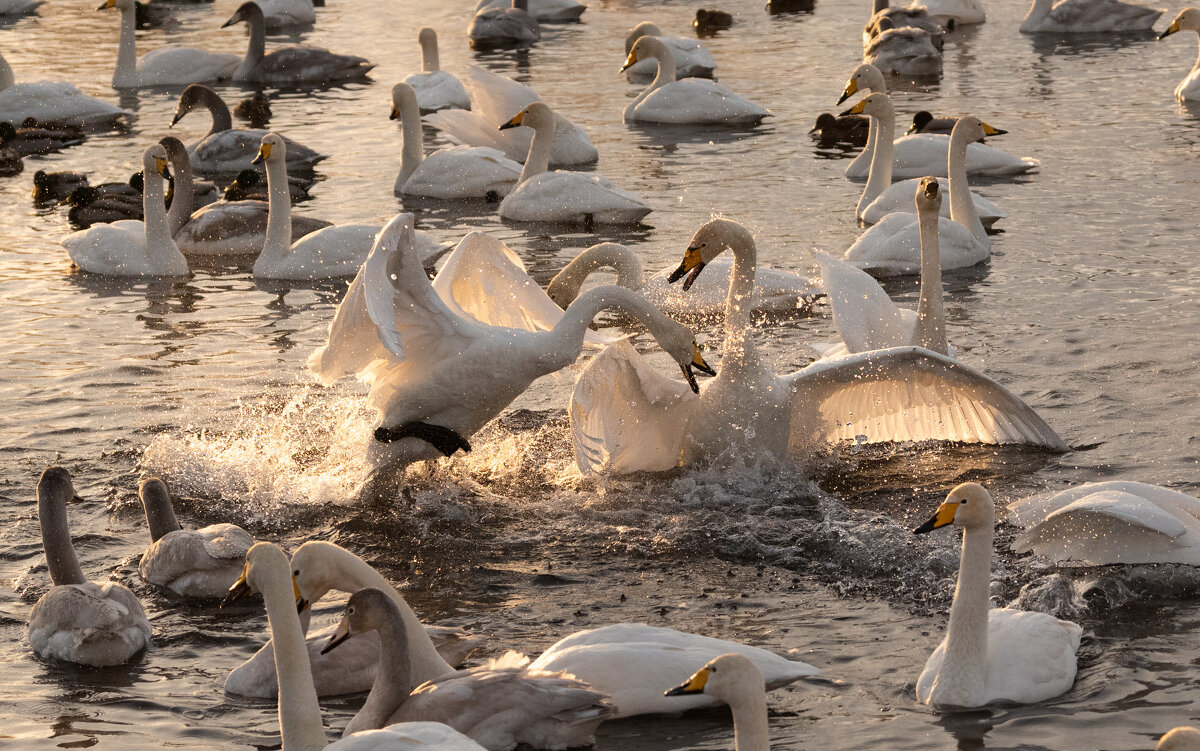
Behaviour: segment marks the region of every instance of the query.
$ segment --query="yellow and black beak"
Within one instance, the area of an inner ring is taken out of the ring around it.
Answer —
[[[636,50],[631,50],[620,69],[619,72],[623,72],[639,61],[638,59]]]
[[[1180,31],[1179,21],[1175,20],[1167,29],[1157,36],[1157,40],[1161,40],[1170,35],[1179,31]]]
[[[981,123],[982,128],[986,136],[999,136],[1007,133],[1008,131],[995,128],[986,123]]]
[[[295,600],[298,614],[303,613],[305,609],[309,606],[309,602],[303,597],[295,577],[293,574],[292,580]]]
[[[169,125],[169,127],[173,127],[176,123],[184,117],[185,113],[179,110],[177,110],[174,115],[172,120]]]
[[[680,685],[664,692],[664,696],[676,696],[703,693],[705,687],[710,673],[710,668],[706,667],[698,671],[690,678]]]
[[[839,105],[845,101],[851,96],[858,92],[858,84],[856,78],[852,78],[846,86],[841,96],[837,101]]]
[[[322,655],[326,654],[348,639],[351,635],[349,621],[348,617],[344,617],[332,635],[330,640],[321,651]]]
[[[116,0],[105,0],[105,2],[98,7],[97,10],[103,10],[116,7]]]
[[[155,164],[156,170],[160,175],[165,176],[167,175],[168,161],[167,159],[159,157],[155,157]]]
[[[933,517],[917,528],[913,530],[913,534],[924,534],[953,523],[957,509],[961,504],[958,502],[946,501],[940,505]]]
[[[930,199],[937,197],[940,190],[940,186],[936,178],[926,178],[922,180],[921,189],[925,196]]]
[[[699,386],[692,369],[694,368],[699,371],[708,375],[713,376],[717,375],[716,371],[704,361],[701,352],[701,347],[693,341],[693,356],[691,362],[685,365],[680,365],[685,377],[694,393],[699,393]]]
[[[400,118],[401,114],[398,108],[393,106],[390,112],[389,117],[390,120],[396,120]]]
[[[272,150],[272,144],[268,143],[260,144],[260,149],[255,157],[252,161],[252,164],[258,164],[262,163],[269,158]]]
[[[683,287],[685,291],[689,290],[696,278],[706,265],[701,256],[701,248],[697,246],[690,246],[685,252],[684,258],[680,265],[668,278],[668,283],[673,283],[677,281],[690,271],[688,277],[684,282]]]
[[[247,580],[249,563],[246,563],[239,578],[229,589],[226,595],[220,603],[220,607],[224,607],[248,596],[252,593]]]
[[[859,115],[864,113],[867,99],[861,100],[854,106],[842,113],[842,116],[855,115]]]
[[[503,130],[517,127],[522,125],[525,112],[523,110],[513,117],[513,118],[499,126],[499,130]]]

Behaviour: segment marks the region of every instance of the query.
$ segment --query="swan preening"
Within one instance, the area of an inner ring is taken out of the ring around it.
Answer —
[[[131,88],[180,85],[229,79],[239,64],[238,56],[226,53],[214,53],[189,47],[166,47],[153,50],[138,58],[136,53],[135,0],[105,0],[98,10],[116,8],[120,10],[121,26],[118,53],[112,84],[115,88]]]
[[[292,46],[277,48],[268,54],[265,50],[265,34],[266,26],[263,9],[252,0],[241,4],[233,15],[223,24],[222,28],[245,22],[250,28],[250,38],[246,55],[236,63],[231,73],[233,82],[289,86],[334,83],[362,78],[375,66],[364,58],[333,53],[323,48],[300,46]],[[131,0],[108,0],[122,2]]]
[[[92,666],[109,666],[123,664],[146,647],[152,634],[152,629],[139,600],[129,589],[115,582],[94,583],[86,580],[74,551],[67,519],[67,504],[77,497],[68,472],[63,467],[50,466],[43,473],[37,486],[38,514],[47,565],[53,585],[35,604],[30,614],[28,637],[35,653],[42,656]]]
[[[952,490],[931,519],[913,531],[920,535],[951,524],[963,529],[960,569],[946,636],[929,658],[917,682],[916,695],[922,703],[976,708],[997,701],[1035,703],[1063,694],[1073,686],[1077,668],[1076,655],[1083,629],[1078,625],[1043,613],[988,607],[995,512],[993,497],[977,483],[963,483]]]
[[[657,36],[645,35],[636,40],[630,49],[621,71],[647,58],[658,59],[657,74],[645,90],[626,107],[623,116],[626,121],[678,124],[722,124],[726,125],[755,124],[771,114],[768,110],[711,80],[699,78],[676,79],[676,66],[673,55],[668,45]]]
[[[715,658],[680,685],[665,692],[668,697],[702,694],[711,696],[729,705],[732,714],[735,737],[735,751],[770,751],[767,707],[762,675],[752,660],[733,652]]]
[[[1118,0],[1032,0],[1030,7],[1020,26],[1020,31],[1027,33],[1087,33],[1148,31],[1164,11]]]
[[[1178,101],[1200,101],[1200,56],[1187,75],[1176,88],[1174,93]],[[1195,31],[1200,35],[1200,10],[1193,8],[1185,8],[1177,16],[1167,29],[1158,36],[1159,41],[1170,35],[1183,30]]]
[[[408,75],[402,81],[414,90],[420,112],[425,113],[445,109],[470,109],[471,101],[462,83],[452,74],[440,69],[437,33],[432,27],[423,27],[418,34],[418,40],[422,56],[421,72]]]
[[[695,39],[663,36],[658,26],[650,22],[640,22],[625,38],[625,52],[628,56],[635,42],[643,36],[654,36],[669,48],[676,67],[675,76],[679,79],[698,77],[711,78],[715,72],[716,64],[711,55],[701,42]],[[654,77],[661,61],[656,58],[645,58],[625,67],[625,71],[632,80],[647,81]]]

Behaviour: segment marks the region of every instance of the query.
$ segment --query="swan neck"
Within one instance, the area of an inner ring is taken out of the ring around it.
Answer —
[[[172,503],[170,497],[164,494],[157,494],[147,497],[143,497],[144,511],[152,542],[156,541],[170,532],[175,531],[181,528],[175,516]]]
[[[194,196],[195,192],[190,162],[186,149],[180,143],[176,145],[167,147],[171,167],[175,174],[175,186],[174,195],[167,216],[170,235],[174,236],[188,222],[195,203]]]
[[[114,87],[131,87],[137,85],[136,62],[136,49],[135,10],[132,5],[121,9],[121,24],[117,60],[112,83]]]
[[[919,297],[917,307],[917,322],[914,333],[914,344],[948,356],[948,347],[946,339],[939,245],[939,213],[932,211],[920,211],[918,217],[920,244],[920,264],[921,272]]]
[[[1033,0],[1029,10],[1022,22],[1021,26],[1021,30],[1025,30],[1029,24],[1039,23],[1049,15],[1053,6],[1054,0]]]
[[[745,335],[751,324],[750,314],[755,283],[756,263],[756,245],[751,238],[731,242],[730,249],[734,258],[731,270],[730,286],[726,303],[725,320],[726,336],[722,359],[732,356],[736,362],[739,353],[746,354]]]
[[[948,152],[947,172],[949,185],[950,215],[951,219],[967,228],[975,238],[983,242],[987,242],[986,232],[975,207],[967,176],[966,160],[969,143],[964,129],[956,127],[951,136]]]
[[[366,701],[346,729],[346,734],[365,730],[382,728],[386,725],[393,714],[402,707],[414,687],[411,678],[411,662],[408,655],[407,636],[401,614],[397,612],[393,614],[395,618],[387,618],[377,626],[380,645],[380,656],[374,680]]]
[[[431,38],[421,38],[420,43],[422,55],[422,73],[428,73],[436,72],[440,70],[439,52],[436,37]]]
[[[627,247],[614,243],[603,243],[584,250],[553,278],[547,288],[547,295],[556,300],[570,302],[577,298],[584,282],[594,272],[603,268],[612,268],[617,274],[616,286],[636,291],[643,286],[643,270],[640,260]]]
[[[735,741],[735,751],[770,751],[767,704],[764,685],[759,684],[745,686],[743,691],[739,691],[739,696],[729,701],[733,718]]]
[[[265,55],[265,42],[266,30],[265,17],[260,13],[255,13],[247,22],[250,27],[250,38],[247,53],[242,65],[244,67],[248,65],[255,68]]]
[[[555,125],[554,118],[550,117],[544,122],[538,122],[534,127],[534,135],[531,141],[530,148],[519,179],[519,183],[523,183],[533,177],[548,170],[553,142],[555,134]]]
[[[977,691],[981,692],[986,682],[990,575],[994,524],[985,527],[965,529],[963,535],[959,575],[950,614],[942,674],[953,680],[968,680],[979,685],[975,687],[962,686],[961,690],[973,695]]]
[[[15,79],[12,68],[6,60],[0,54],[0,92],[10,87],[15,83]]]
[[[403,140],[401,167],[397,183],[402,187],[421,164],[424,158],[420,114],[415,94],[400,97],[399,106],[401,113]]]
[[[1193,72],[1200,70],[1200,52],[1198,52],[1198,57],[1192,69]],[[6,86],[3,81],[3,76],[2,69],[0,69],[0,90],[3,90]],[[1200,46],[1200,30],[1197,30],[1198,38],[1198,46]],[[10,79],[9,86],[11,83],[11,72],[9,73]]]
[[[86,580],[75,553],[67,519],[66,498],[58,497],[51,493],[38,496],[38,510],[43,546],[51,579],[54,585],[84,584]]]
[[[889,102],[880,117],[871,116],[869,120],[869,140],[873,139],[874,147],[870,162],[868,180],[860,199],[857,209],[859,219],[870,204],[892,184],[895,120],[894,111]]]
[[[175,257],[183,258],[172,237],[165,207],[164,179],[151,164],[144,166],[144,180],[143,213],[148,255],[152,265],[162,273],[171,273],[167,270],[173,268]]]
[[[875,0],[873,7],[873,13],[878,13],[889,8],[889,0]]]
[[[209,111],[212,118],[212,125],[208,135],[233,129],[232,114],[223,99],[210,89],[201,89],[200,101]]]
[[[291,207],[285,159],[278,157],[267,157],[266,162],[266,172],[268,184],[268,220],[263,249],[255,263],[254,272],[260,275],[266,273],[273,265],[282,262],[290,251],[292,239],[292,231],[290,211]]]
[[[574,362],[580,355],[588,326],[602,310],[615,309],[645,325],[657,339],[664,326],[664,320],[670,321],[639,294],[624,288],[607,285],[586,291],[567,307],[563,317],[547,335],[552,338],[552,345],[546,349],[555,356],[553,363],[547,363],[557,370]]]
[[[642,37],[638,41],[657,59],[657,70],[654,78],[626,109],[627,112],[638,106],[657,89],[676,80],[676,66],[673,55],[667,45],[655,37]]]

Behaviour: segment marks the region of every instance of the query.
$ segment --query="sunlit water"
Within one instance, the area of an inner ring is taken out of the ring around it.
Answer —
[[[771,694],[771,729],[776,748],[1149,748],[1161,731],[1200,716],[1195,679],[1198,576],[1186,566],[1062,573],[1001,551],[994,570],[994,599],[1071,615],[1086,625],[1078,681],[1071,692],[1043,705],[947,715],[914,704],[912,684],[943,629],[958,554],[952,533],[914,539],[909,533],[954,482],[985,481],[1000,501],[1092,479],[1135,479],[1197,492],[1200,233],[1196,229],[1200,119],[1171,100],[1196,51],[1188,34],[1157,43],[1150,35],[1067,43],[1017,34],[1024,2],[992,2],[987,25],[950,35],[941,84],[897,94],[897,111],[972,112],[1010,133],[994,145],[1042,160],[1039,174],[981,189],[1007,211],[988,266],[946,276],[950,337],[960,354],[1026,399],[1076,450],[1058,457],[1023,450],[900,450],[843,454],[810,479],[786,467],[754,465],[593,484],[575,471],[563,410],[575,372],[537,382],[508,415],[474,438],[471,455],[410,471],[404,498],[390,513],[364,512],[348,504],[371,417],[356,383],[321,389],[305,374],[304,359],[321,340],[346,283],[255,283],[246,263],[217,263],[178,282],[121,281],[73,273],[58,240],[69,231],[62,213],[35,211],[27,193],[35,169],[84,169],[98,181],[127,178],[147,145],[170,131],[189,141],[207,132],[207,118],[196,113],[168,132],[177,92],[146,91],[120,97],[138,116],[129,132],[103,134],[57,156],[27,160],[25,175],[0,181],[0,346],[4,354],[0,555],[0,734],[19,748],[278,747],[275,705],[224,696],[223,676],[261,644],[266,620],[256,605],[221,613],[142,586],[135,564],[148,539],[134,492],[139,476],[159,473],[172,483],[186,525],[232,520],[289,548],[312,537],[337,540],[382,568],[427,620],[466,626],[488,635],[484,657],[511,647],[535,653],[571,631],[618,621],[643,620],[788,650],[823,669],[825,678]],[[273,127],[330,156],[303,212],[340,222],[382,221],[404,207],[390,192],[399,161],[400,131],[388,118],[390,84],[417,67],[416,28],[429,23],[441,32],[443,68],[479,64],[531,84],[552,104],[588,129],[602,156],[596,170],[652,201],[656,211],[637,229],[557,235],[499,223],[492,207],[420,210],[418,224],[446,241],[480,227],[505,239],[544,283],[579,249],[604,238],[632,244],[652,269],[677,264],[690,233],[715,211],[753,227],[764,265],[810,271],[809,247],[840,253],[859,233],[851,212],[861,186],[843,179],[841,153],[818,150],[806,134],[817,114],[831,109],[860,53],[859,31],[869,3],[821,0],[814,14],[768,15],[759,2],[731,3],[737,25],[708,41],[724,83],[773,109],[776,117],[750,131],[671,133],[622,125],[619,112],[636,89],[617,74],[625,31],[648,17],[669,33],[687,35],[694,3],[593,1],[581,24],[549,27],[533,50],[473,55],[464,44],[469,4],[331,0],[303,41],[365,56],[378,64],[370,83],[272,97]],[[48,586],[32,496],[37,475],[51,461],[71,469],[84,502],[70,508],[77,547],[89,577],[120,579],[142,596],[155,626],[154,646],[129,667],[91,671],[35,659],[24,637],[29,608]],[[21,80],[65,79],[108,99],[118,20],[90,4],[50,0],[40,14],[0,28],[0,47]],[[729,748],[728,715],[717,712],[602,725],[599,749]],[[244,31],[218,28],[238,3],[220,0],[213,5],[173,5],[177,26],[139,33],[139,51],[179,43],[242,52]],[[766,324],[757,335],[781,371],[807,362],[807,342],[829,338],[828,309],[819,304],[814,317]],[[357,708],[354,698],[323,703],[332,737]],[[915,303],[915,281],[888,283],[897,300]],[[998,549],[1014,535],[1002,518]],[[565,581],[544,587],[546,571]],[[231,103],[246,94],[224,86]]]

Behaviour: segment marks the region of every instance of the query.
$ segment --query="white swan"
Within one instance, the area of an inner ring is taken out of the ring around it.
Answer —
[[[924,6],[930,18],[942,26],[946,26],[952,22],[955,26],[982,23],[986,22],[986,12],[980,0],[921,0],[920,4]]]
[[[250,27],[250,39],[246,55],[239,60],[232,72],[232,81],[239,83],[269,84],[289,86],[340,82],[362,78],[375,66],[364,58],[334,53],[322,48],[302,46],[287,46],[274,49],[269,55],[265,51],[265,21],[262,8],[253,0],[242,4],[221,27],[225,28],[244,21]]]
[[[168,163],[167,150],[160,144],[152,144],[143,154],[144,187],[143,194],[143,221],[125,220],[94,226],[67,236],[60,241],[77,267],[93,273],[121,276],[183,276],[189,273],[188,263],[171,236],[166,214],[163,179]]]
[[[1188,74],[1175,89],[1175,98],[1181,102],[1190,101],[1200,101],[1200,56]],[[1200,11],[1195,8],[1185,8],[1177,16],[1167,29],[1157,36],[1161,40],[1174,33],[1184,30],[1196,31],[1200,35]]]
[[[889,7],[889,0],[875,0],[872,15],[863,31],[863,41],[864,49],[886,28],[915,28],[928,32],[936,41],[935,45],[941,50],[941,39],[945,31],[941,24],[934,20],[923,5],[897,6]]]
[[[491,751],[509,751],[522,743],[538,748],[573,748],[593,745],[596,726],[613,713],[605,695],[570,675],[526,669],[528,659],[512,653],[482,666],[461,670],[413,685],[404,612],[385,590],[366,588],[354,591],[346,605],[343,619],[322,652],[330,652],[349,637],[374,632],[379,636],[380,658],[373,686],[364,704],[345,729],[344,735],[418,718],[444,723],[469,736]]]
[[[295,605],[296,590],[286,555],[273,544],[261,542],[251,548],[241,577],[230,590],[222,604],[227,604],[254,592],[260,592],[263,597],[275,650],[276,671],[278,684],[278,708],[282,746],[292,751],[318,751],[322,749],[342,749],[346,751],[483,751],[483,747],[445,725],[432,722],[404,723],[379,730],[361,733],[327,744],[304,636]]]
[[[523,126],[533,129],[534,134],[517,187],[500,203],[499,212],[500,218],[518,221],[600,224],[630,224],[638,222],[652,211],[649,204],[632,193],[613,186],[609,180],[601,175],[557,170],[547,172],[556,128],[554,113],[542,102],[533,102],[499,127],[505,129]]]
[[[652,82],[623,110],[624,121],[682,124],[756,124],[772,113],[760,105],[738,95],[726,87],[709,79],[691,78],[676,80],[676,65],[670,48],[659,37],[646,35],[636,39],[620,71],[624,71],[641,60],[652,57],[658,59],[658,71]]]
[[[457,141],[468,144],[494,148],[503,152],[511,159],[522,163],[526,159],[532,140],[532,132],[513,130],[498,131],[497,126],[509,119],[513,113],[531,103],[541,101],[540,96],[532,89],[509,78],[469,65],[464,81],[471,94],[471,110],[442,110],[426,116],[424,120]],[[560,114],[555,113],[555,136],[550,158],[550,167],[567,167],[595,163],[600,154],[584,130]]]
[[[391,119],[400,119],[403,127],[403,144],[401,168],[394,185],[394,194],[443,199],[485,199],[496,201],[510,192],[521,175],[521,165],[495,149],[465,145],[441,149],[427,156],[423,152],[421,123],[417,96],[410,85],[402,82],[393,85]]]
[[[675,76],[679,79],[697,77],[712,78],[717,65],[706,47],[699,41],[693,38],[667,37],[662,35],[660,28],[652,22],[644,21],[636,25],[625,38],[625,54],[629,54],[635,42],[643,36],[654,36],[668,46],[676,66]],[[656,75],[659,61],[648,58],[635,63],[624,70],[633,81],[648,81]]]
[[[166,149],[174,180],[174,189],[170,206],[167,214],[168,226],[173,238],[188,222],[195,207],[209,205],[218,199],[215,185],[207,181],[197,184],[194,180],[186,148],[180,140],[172,136],[164,136],[159,142]]]
[[[18,125],[31,117],[43,126],[62,125],[91,126],[112,125],[133,114],[132,112],[82,93],[79,89],[70,83],[54,81],[41,81],[29,83],[15,83],[13,71],[7,61],[0,54],[0,120]]]
[[[916,684],[917,699],[925,704],[977,707],[998,701],[1036,703],[1065,693],[1073,685],[1077,669],[1076,655],[1082,632],[1079,625],[1037,612],[988,607],[995,513],[994,500],[985,488],[975,483],[963,483],[952,489],[933,517],[913,531],[919,535],[950,524],[963,529],[961,560],[946,636],[929,658]]]
[[[444,109],[470,109],[471,101],[462,83],[452,74],[440,69],[437,35],[432,27],[423,27],[418,33],[418,40],[422,56],[421,72],[408,75],[402,81],[413,88],[421,112],[426,113]]]
[[[1032,410],[1004,388],[968,366],[921,347],[893,347],[816,363],[785,377],[775,376],[746,335],[751,323],[748,304],[754,289],[756,251],[753,237],[743,226],[727,219],[714,219],[699,228],[673,277],[694,280],[710,261],[728,248],[734,255],[725,319],[722,372],[694,396],[677,382],[655,373],[625,341],[607,348],[585,368],[576,384],[568,410],[578,466],[583,474],[594,475],[666,470],[684,464],[712,460],[730,453],[804,460],[831,443],[847,440],[878,442],[937,440],[996,443],[1028,443],[1065,451],[1064,443]]]
[[[1164,11],[1117,0],[1032,0],[1030,7],[1019,28],[1023,33],[1092,33],[1140,31],[1148,31]]]
[[[649,276],[645,275],[638,255],[624,245],[608,242],[594,245],[582,251],[553,278],[546,289],[547,296],[563,309],[578,296],[583,284],[592,273],[603,268],[612,268],[616,273],[618,286],[638,291],[657,307],[670,315],[707,317],[723,313],[727,295],[726,279],[730,273],[731,259],[719,258],[713,261],[714,272],[701,278],[686,293],[667,282],[672,269],[665,269]],[[822,287],[795,273],[770,269],[760,269],[756,278],[755,297],[751,307],[758,312],[783,312],[807,309],[821,293]]]
[[[472,49],[490,49],[498,47],[527,46],[541,39],[539,23],[528,11],[528,0],[511,0],[511,5],[500,5],[486,6],[474,14],[468,29],[468,39]]]
[[[1162,736],[1156,745],[1155,751],[1200,751],[1200,729],[1189,726],[1181,726],[1173,729]]]
[[[392,219],[384,229],[361,272],[363,294],[348,295],[335,316],[326,350],[335,348],[342,329],[349,329],[356,343],[365,308],[386,352],[382,359],[369,352],[352,357],[354,367],[371,358],[359,375],[373,385],[367,402],[382,415],[368,450],[367,462],[374,468],[367,490],[378,497],[409,463],[451,455],[460,448],[470,450],[467,439],[516,398],[537,378],[571,365],[579,356],[588,324],[601,309],[617,308],[645,323],[665,351],[690,375],[692,366],[708,370],[688,329],[658,312],[635,293],[611,286],[591,290],[571,305],[551,331],[534,331],[485,325],[453,313],[434,291],[413,248],[412,216],[404,213]],[[309,360],[324,361],[321,349]]]
[[[990,259],[990,240],[979,217],[967,183],[965,163],[968,145],[982,134],[996,131],[973,117],[963,117],[951,137],[948,159],[950,218],[941,217],[940,185],[933,178],[922,178],[915,193],[919,207],[923,191],[927,196],[931,188],[937,199],[935,210],[929,221],[936,221],[941,269],[965,268]],[[915,273],[920,269],[922,241],[917,213],[909,211],[888,214],[857,238],[845,254],[845,259],[862,267],[890,273]],[[886,94],[871,94],[855,109],[871,114],[873,123],[884,120],[879,145],[872,163],[872,173],[859,204],[859,212],[880,188],[877,171],[883,171],[885,180],[891,161],[891,106]]]
[[[225,53],[214,53],[199,49],[186,47],[166,47],[153,50],[138,58],[136,53],[135,0],[105,0],[100,10],[116,8],[120,11],[121,23],[119,47],[112,83],[115,88],[132,88],[156,86],[170,86],[227,79],[233,75],[239,61],[236,55]]]
[[[870,63],[860,63],[852,72],[844,89],[837,102],[840,105],[853,95],[861,91],[887,93],[886,82],[880,70]],[[869,129],[867,146],[846,167],[844,173],[848,178],[863,178],[867,177],[879,129]]]
[[[710,662],[681,684],[667,691],[666,696],[686,696],[700,693],[711,696],[730,706],[735,736],[735,751],[770,751],[767,707],[762,675],[752,661],[739,654],[734,653],[720,656]]]
[[[930,33],[922,29],[909,26],[893,29],[889,20],[885,19],[879,23],[879,32],[864,49],[863,62],[872,64],[885,73],[903,76],[924,77],[940,75],[942,70],[942,54]]]
[[[190,112],[198,108],[207,109],[212,117],[212,126],[206,136],[188,147],[192,167],[199,173],[223,175],[235,174],[249,168],[266,130],[233,128],[232,114],[226,104],[211,88],[202,84],[191,84],[182,93],[170,126],[174,126]],[[287,147],[288,167],[293,170],[309,169],[327,157],[303,145],[283,137]]]
[[[538,22],[557,22],[578,20],[586,10],[587,6],[574,0],[528,0],[528,11]],[[510,6],[509,0],[478,0],[473,12],[477,13],[486,8],[501,8]]]
[[[316,19],[315,9],[312,0],[255,0],[263,11],[266,27],[275,29],[298,26],[305,26],[314,24]]]
[[[210,525],[197,530],[184,530],[176,520],[171,498],[166,484],[160,478],[150,478],[140,483],[139,492],[152,542],[142,556],[138,569],[143,580],[169,589],[185,597],[221,598],[239,577],[247,552],[254,542],[247,532],[236,525],[225,523]]]
[[[73,548],[66,512],[67,503],[76,497],[69,473],[63,467],[51,466],[44,471],[38,483],[38,514],[47,564],[53,585],[35,604],[30,614],[28,637],[34,651],[38,655],[91,666],[109,666],[123,664],[146,647],[152,634],[152,629],[139,600],[128,588],[109,580],[102,584],[86,581]]]
[[[1020,553],[1032,551],[1058,564],[1074,566],[1095,566],[1112,564],[1169,563],[1200,565],[1200,499],[1169,488],[1130,481],[1108,481],[1086,484],[1063,491],[1042,493],[1012,503],[1007,507],[1012,520],[1025,531],[1013,541],[1013,550]]]

